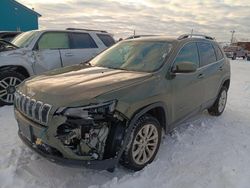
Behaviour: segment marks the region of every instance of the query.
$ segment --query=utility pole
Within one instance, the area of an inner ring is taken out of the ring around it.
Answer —
[[[133,39],[135,36],[135,30],[133,30]]]
[[[231,45],[233,43],[234,39],[235,30],[231,30],[233,31],[229,31],[232,33],[231,40]]]

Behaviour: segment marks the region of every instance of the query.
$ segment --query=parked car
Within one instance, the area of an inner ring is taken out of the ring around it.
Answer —
[[[43,72],[62,67],[81,63],[90,59],[108,47],[115,43],[111,35],[105,31],[81,29],[76,29],[70,28],[66,30],[36,30],[22,33],[13,40],[12,44],[17,47],[5,52],[0,52],[0,73],[1,71],[0,80],[0,106],[13,103],[15,87],[25,79],[31,76],[43,73]]]
[[[98,55],[86,64],[77,65],[49,72],[27,80],[19,86],[15,96],[15,114],[19,127],[19,136],[26,145],[49,160],[66,165],[85,166],[90,168],[113,169],[119,161],[126,167],[133,170],[140,170],[153,161],[158,151],[162,137],[162,133],[168,133],[181,122],[191,116],[205,109],[212,115],[217,116],[221,115],[225,109],[230,81],[230,64],[217,42],[205,36],[195,35],[183,35],[177,39],[173,39],[162,37],[149,37],[122,41]]]
[[[11,39],[13,39],[22,32],[16,31],[0,31],[0,39],[2,39],[9,42],[13,40]]]
[[[239,46],[227,46],[225,47],[224,48],[224,52],[225,52],[227,57],[229,58],[233,58],[231,59],[234,60],[238,57],[245,59],[247,56],[247,51],[243,48]]]

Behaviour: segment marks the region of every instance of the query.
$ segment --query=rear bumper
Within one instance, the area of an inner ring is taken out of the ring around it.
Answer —
[[[49,152],[50,146],[46,145],[46,147],[48,151],[45,150],[30,141],[24,136],[22,134],[19,130],[18,133],[18,134],[21,139],[25,145],[26,145],[31,149],[43,157],[52,162],[55,163],[65,166],[76,167],[86,167],[92,169],[104,169],[102,170],[112,169],[116,166],[118,162],[117,159],[96,160],[74,160],[61,157],[60,157],[52,152]]]

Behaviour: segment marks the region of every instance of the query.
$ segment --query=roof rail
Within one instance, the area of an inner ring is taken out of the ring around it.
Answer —
[[[180,36],[176,39],[180,40],[188,38],[194,38],[194,37],[207,39],[210,40],[215,40],[215,38],[205,35],[199,34],[184,34]]]
[[[146,37],[150,37],[157,36],[159,35],[134,35],[130,36],[126,38],[125,39],[125,40],[132,39]]]
[[[66,30],[76,30],[89,31],[93,31],[105,33],[109,33],[107,31],[101,30],[88,29],[80,28],[66,28]]]

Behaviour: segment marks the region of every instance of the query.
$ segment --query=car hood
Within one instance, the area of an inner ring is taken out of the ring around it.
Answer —
[[[29,52],[32,51],[26,48],[16,48],[18,49],[14,49],[6,51],[1,51],[0,56],[8,57],[9,56],[21,56],[25,55]]]
[[[47,74],[38,76],[26,81],[19,89],[23,93],[24,93],[32,98],[51,104],[58,107],[63,106],[79,106],[79,105],[91,103],[96,97],[111,91],[137,83],[146,79],[152,75],[151,73],[134,72],[130,71],[110,69],[101,67],[92,67],[84,68],[80,65],[78,66],[66,67],[66,68],[53,71]]]

